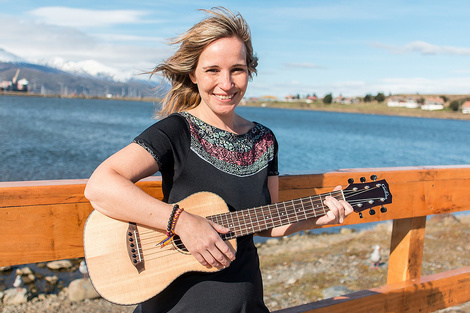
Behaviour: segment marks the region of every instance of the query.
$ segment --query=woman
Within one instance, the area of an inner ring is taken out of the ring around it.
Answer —
[[[269,312],[263,301],[262,285],[257,252],[251,235],[238,238],[236,254],[219,236],[231,230],[168,203],[175,203],[198,191],[209,191],[220,195],[233,211],[269,204],[278,200],[277,144],[272,131],[258,123],[249,121],[236,114],[235,109],[244,96],[249,80],[256,71],[257,59],[253,53],[249,28],[242,17],[222,8],[217,8],[207,12],[210,16],[197,24],[173,42],[180,45],[178,51],[164,63],[157,66],[151,74],[161,73],[170,81],[172,88],[164,100],[160,114],[162,119],[147,129],[130,144],[103,162],[92,175],[84,192],[94,208],[111,217],[157,228],[179,236],[190,253],[204,266],[221,269],[212,273],[188,273],[178,278],[158,295],[138,306],[136,312]],[[323,217],[265,231],[263,236],[283,236],[301,230],[329,223],[340,223],[353,209],[345,202],[329,198],[325,202],[331,211]],[[164,200],[160,201],[148,195],[133,184],[137,181],[152,174],[161,171]]]

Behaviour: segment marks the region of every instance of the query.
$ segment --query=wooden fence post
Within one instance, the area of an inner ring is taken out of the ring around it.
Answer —
[[[395,219],[393,222],[393,227],[391,239],[390,254],[388,271],[387,284],[391,284],[406,281],[421,277],[421,266],[423,254],[426,220],[426,216],[418,217],[400,219]]]

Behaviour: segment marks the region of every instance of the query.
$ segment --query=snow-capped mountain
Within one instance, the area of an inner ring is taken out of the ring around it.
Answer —
[[[75,75],[102,79],[106,79],[120,82],[124,82],[129,80],[133,77],[132,73],[124,73],[118,69],[107,66],[95,60],[75,61],[66,60],[60,57],[54,57],[49,59],[33,60],[27,60],[5,50],[0,47],[0,62],[11,63],[26,63],[44,66],[52,68]]]
[[[76,62],[57,57],[49,60],[35,61],[22,58],[12,53],[0,48],[0,83],[5,83],[5,87],[16,75],[18,79],[24,79],[30,83],[28,91],[34,93],[48,94],[98,96],[137,97],[155,97],[156,93],[154,89],[158,83],[148,80],[149,77],[137,76],[132,73],[125,73],[119,69],[110,67],[94,60],[89,60]]]
[[[39,64],[61,70],[65,72],[82,76],[89,76],[97,78],[114,80],[115,81],[126,81],[130,79],[131,75],[123,73],[116,69],[105,65],[94,60],[89,60],[74,62],[76,61],[68,61],[62,58],[58,57],[53,58],[48,60],[43,60],[38,62]]]
[[[11,63],[19,63],[26,62],[26,60],[20,57],[1,48],[0,49],[0,62]]]

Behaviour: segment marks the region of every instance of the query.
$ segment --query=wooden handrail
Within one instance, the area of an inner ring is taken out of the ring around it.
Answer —
[[[443,276],[420,277],[426,221],[426,216],[436,214],[457,212],[470,210],[470,198],[468,192],[470,185],[470,165],[453,166],[362,169],[345,169],[325,173],[302,175],[285,175],[280,177],[280,200],[282,201],[330,191],[337,185],[347,185],[348,178],[370,177],[373,173],[380,179],[386,179],[393,195],[393,203],[389,205],[387,214],[365,215],[362,220],[355,214],[347,218],[344,225],[348,225],[393,220],[387,283],[387,287],[378,291],[387,293],[384,301],[400,302],[404,300],[392,295],[402,291],[420,287],[430,291],[439,281],[445,285],[451,281],[461,284],[468,283],[469,269]],[[15,265],[70,258],[83,257],[83,228],[87,217],[93,209],[83,194],[86,180],[57,180],[59,181],[0,182],[0,227],[3,236],[0,242],[0,266]],[[303,306],[280,312],[324,312],[318,305],[328,303],[329,312],[346,312],[348,306],[333,302],[315,302],[308,307]],[[156,198],[162,198],[160,177],[152,177],[137,183],[139,187]],[[453,305],[470,300],[470,293],[462,291],[454,286],[450,292],[453,296]],[[354,296],[354,300],[364,304],[377,298],[377,290],[372,289]],[[424,283],[430,279],[432,284]],[[446,305],[444,300],[440,305]]]

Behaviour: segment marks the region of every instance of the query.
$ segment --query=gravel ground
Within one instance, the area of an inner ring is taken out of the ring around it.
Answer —
[[[297,235],[280,240],[272,239],[258,246],[265,289],[265,302],[272,311],[323,299],[325,290],[332,287],[346,288],[351,291],[355,291],[386,285],[391,223],[383,223],[371,230],[356,232],[345,229],[340,234],[304,235]],[[423,276],[463,267],[469,265],[470,242],[461,238],[470,238],[470,215],[461,215],[457,218],[450,216],[436,216],[427,222],[422,269]],[[57,295],[41,295],[24,304],[13,306],[0,306],[0,312],[9,313],[60,313],[81,313],[85,312],[98,313],[133,312],[135,306],[121,306],[112,304],[102,299],[88,300],[73,303],[67,297],[67,287]],[[382,260],[379,267],[375,269],[370,267],[369,256],[375,244],[381,245]],[[470,313],[470,302],[456,307],[438,311],[449,313]]]

